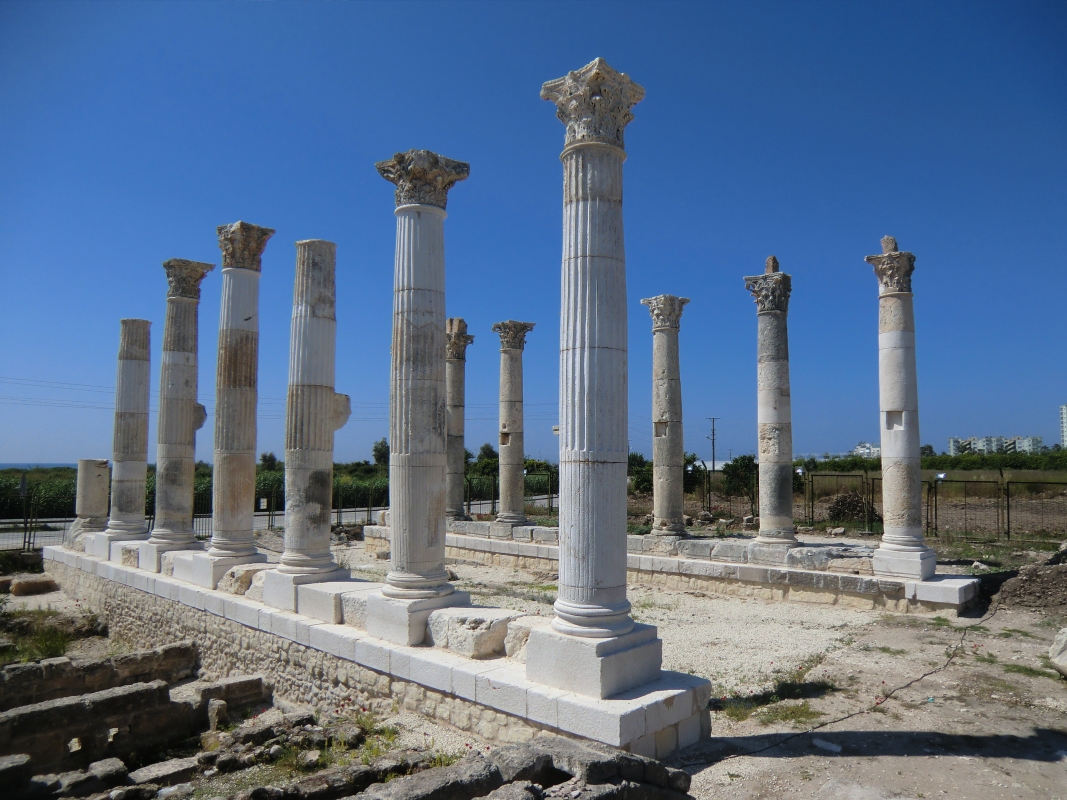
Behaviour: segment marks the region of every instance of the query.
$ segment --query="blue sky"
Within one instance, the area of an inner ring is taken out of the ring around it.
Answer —
[[[471,162],[471,178],[451,191],[446,232],[448,314],[465,317],[477,341],[468,349],[468,446],[495,439],[499,344],[491,323],[510,318],[537,322],[526,347],[527,451],[555,461],[557,402],[562,127],[539,85],[602,56],[647,89],[626,132],[625,211],[630,321],[630,436],[632,449],[650,452],[651,322],[639,299],[662,292],[689,296],[680,334],[687,448],[710,458],[705,417],[717,416],[719,457],[755,450],[755,307],[742,282],[773,252],[794,279],[790,315],[795,451],[842,451],[877,434],[877,283],[864,259],[887,233],[917,255],[915,290],[922,440],[945,450],[948,436],[1028,434],[1058,442],[1058,405],[1067,402],[1064,368],[1067,220],[1067,5],[1058,2],[822,3],[26,3],[0,3],[0,445],[0,462],[60,462],[108,456],[119,318],[153,320],[153,394],[157,392],[166,286],[161,261],[175,257],[220,263],[214,227],[240,219],[278,229],[264,256],[261,310],[259,450],[281,451],[296,240],[321,237],[338,243],[338,389],[353,396],[354,418],[337,435],[336,460],[369,459],[371,442],[387,433],[390,319],[394,231],[392,187],[377,175],[372,163],[415,146]],[[218,269],[204,283],[201,310],[201,400],[212,407],[221,277]],[[212,416],[198,438],[198,456],[210,461]]]

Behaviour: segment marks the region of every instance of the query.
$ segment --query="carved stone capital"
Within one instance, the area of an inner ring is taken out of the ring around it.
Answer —
[[[779,272],[768,272],[757,276],[748,276],[744,278],[746,287],[752,294],[757,305],[758,313],[777,311],[784,313],[788,311],[788,303],[791,291],[791,277],[787,274]]]
[[[270,237],[274,234],[275,230],[240,221],[231,224],[219,226],[217,232],[220,248],[223,254],[223,267],[249,269],[257,272],[261,272],[261,256]]]
[[[468,163],[447,158],[427,150],[412,149],[404,153],[397,153],[389,160],[378,162],[374,165],[382,177],[396,185],[395,195],[396,205],[421,204],[446,209],[448,192],[456,182],[467,179],[471,168]]]
[[[210,263],[198,262],[182,259],[169,259],[163,263],[169,286],[168,297],[184,298],[196,300],[200,300],[200,285],[207,272],[213,270],[215,265]]]
[[[864,260],[873,265],[875,273],[880,283],[880,294],[895,293],[908,293],[912,292],[911,283],[911,277],[914,270],[915,255],[909,252],[899,251],[894,237],[886,236],[881,239],[883,254],[866,256]]]
[[[446,359],[455,360],[465,360],[465,353],[467,346],[474,342],[474,335],[467,335],[467,324],[463,318],[447,318],[446,323]]]
[[[648,307],[653,321],[653,331],[664,328],[679,328],[684,307],[691,299],[664,294],[650,298],[642,299],[640,302]]]
[[[501,350],[523,350],[525,345],[525,335],[535,327],[535,323],[509,320],[494,324],[491,329],[500,335],[501,343]]]
[[[624,150],[624,128],[633,118],[631,108],[645,97],[645,90],[623,73],[617,72],[600,57],[581,69],[569,72],[565,77],[543,83],[540,97],[556,104],[558,117],[566,127],[565,145],[594,142],[612,145]]]

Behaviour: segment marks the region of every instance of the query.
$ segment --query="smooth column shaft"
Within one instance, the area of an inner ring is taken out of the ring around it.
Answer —
[[[467,333],[467,323],[461,318],[448,318],[446,322],[446,368],[447,428],[446,517],[457,519],[467,519],[464,506],[466,457],[465,452],[465,354],[467,346],[475,339]]]
[[[510,320],[493,325],[493,330],[501,335],[499,418],[499,462],[500,510],[496,519],[500,522],[519,525],[525,524],[524,501],[524,456],[523,365],[522,360],[526,334],[535,324]]]
[[[758,332],[758,416],[760,540],[790,543],[796,541],[793,517],[793,481],[791,406],[789,374],[787,320],[785,311],[765,311],[758,314],[757,324]]]
[[[110,480],[108,459],[80,459],[78,463],[76,494],[75,519],[65,537],[65,545],[70,548],[83,551],[85,546],[82,539],[86,534],[103,532],[107,529]]]
[[[349,397],[334,392],[336,337],[335,306],[335,243],[319,240],[297,242],[297,261],[291,330],[285,449],[285,494],[286,500],[284,550],[280,560],[279,572],[302,574],[332,572],[338,568],[330,550],[330,518],[332,503],[334,432],[346,422],[350,413]]]
[[[121,325],[117,375],[113,441],[113,466],[111,507],[107,533],[128,535],[130,539],[146,537],[148,533],[146,517],[146,491],[150,363],[150,321],[137,319],[122,319]]]
[[[170,286],[167,301],[161,370],[158,426],[155,523],[150,542],[172,549],[180,549],[194,545],[193,513],[196,431],[202,427],[206,417],[205,409],[198,401],[198,311],[201,280],[214,265],[175,259],[164,262]]]

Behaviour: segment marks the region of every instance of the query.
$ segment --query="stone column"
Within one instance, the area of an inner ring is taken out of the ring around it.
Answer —
[[[744,278],[746,287],[754,296],[757,307],[757,366],[759,477],[759,504],[760,526],[756,542],[760,544],[795,546],[796,540],[793,518],[793,480],[791,410],[788,350],[787,313],[791,287],[791,276],[779,272],[778,260],[771,255],[766,261],[765,274]]]
[[[297,585],[349,578],[349,570],[339,568],[330,550],[334,433],[346,423],[351,413],[350,396],[335,392],[336,319],[335,314],[336,289],[335,278],[336,244],[321,240],[297,241],[297,259],[290,341],[289,376],[286,415],[285,470],[285,519],[284,550],[277,570],[266,574],[262,597],[267,605],[297,611]]]
[[[685,534],[684,511],[684,446],[679,355],[679,331],[682,312],[689,299],[668,295],[661,295],[640,301],[649,307],[653,322],[653,468],[654,510],[653,533]]]
[[[180,554],[174,557],[174,576],[213,589],[228,569],[235,565],[267,560],[255,548],[253,535],[256,468],[259,285],[262,252],[275,230],[240,221],[217,228],[219,244],[223,255],[222,290],[217,360],[214,447],[212,536],[207,554]]]
[[[881,239],[882,254],[865,257],[873,267],[879,282],[879,377],[883,511],[884,531],[881,543],[872,560],[875,574],[924,580],[935,575],[936,559],[934,551],[925,545],[922,530],[920,444],[918,411],[913,300],[911,281],[915,258],[911,252],[899,252],[895,238],[888,236]]]
[[[86,554],[106,559],[111,558],[111,542],[130,542],[148,538],[148,521],[145,515],[145,484],[148,474],[148,427],[149,331],[152,323],[145,319],[123,319],[119,333],[119,364],[115,382],[115,424],[112,447],[111,512],[106,531],[84,537]]]
[[[510,320],[494,324],[491,329],[500,335],[501,344],[499,417],[499,465],[500,507],[496,522],[512,526],[527,524],[524,509],[524,475],[523,384],[522,357],[526,334],[534,328],[535,323]]]
[[[169,551],[203,548],[195,539],[193,514],[196,431],[202,427],[206,418],[205,407],[198,402],[198,311],[201,281],[215,265],[181,259],[171,259],[163,263],[169,285],[162,356],[157,441],[156,505],[155,524],[149,542],[141,547],[139,561],[141,568],[159,572],[161,553]]]
[[[558,117],[566,126],[565,146],[561,156],[564,171],[560,350],[560,539],[559,590],[552,627],[534,629],[528,643],[527,677],[535,682],[602,698],[652,680],[659,676],[662,649],[654,627],[634,624],[626,594],[627,565],[626,558],[628,425],[627,412],[627,312],[622,207],[622,165],[625,158],[623,130],[633,117],[631,107],[644,97],[644,89],[599,58],[583,68],[542,86],[541,97],[556,104]]]
[[[76,504],[76,517],[65,537],[65,546],[71,550],[84,551],[84,537],[89,534],[101,533],[106,530],[108,521],[108,506],[110,482],[108,459],[84,459],[78,461]]]
[[[469,175],[469,165],[425,150],[411,150],[375,165],[381,175],[395,185],[397,229],[394,287],[390,405],[390,488],[391,568],[381,593],[368,598],[368,632],[374,636],[403,644],[418,644],[424,639],[426,619],[433,608],[470,603],[467,593],[454,593],[445,566],[446,389],[445,384],[444,222],[448,190]]]
[[[446,364],[447,432],[446,459],[447,463],[446,486],[446,518],[458,520],[470,520],[464,508],[465,470],[466,465],[465,450],[465,354],[467,346],[474,341],[474,336],[467,334],[467,323],[461,318],[448,318],[446,322]]]

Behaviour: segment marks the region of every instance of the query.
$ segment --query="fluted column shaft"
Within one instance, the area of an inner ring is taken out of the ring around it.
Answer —
[[[181,549],[194,545],[193,512],[195,460],[195,436],[206,420],[205,407],[198,402],[198,312],[201,280],[215,265],[176,259],[164,262],[169,284],[161,367],[157,451],[156,494],[156,518],[150,542],[171,549]]]
[[[446,481],[446,517],[456,519],[467,519],[464,505],[465,473],[466,463],[465,446],[465,349],[475,338],[467,334],[467,323],[461,318],[448,318],[446,322],[446,404],[447,408]]]
[[[330,573],[338,568],[330,550],[330,516],[332,505],[334,432],[346,423],[350,413],[350,397],[334,392],[336,337],[335,304],[335,243],[321,240],[297,241],[297,260],[291,331],[285,443],[285,536],[279,571],[292,574]]]
[[[75,519],[65,537],[65,545],[70,548],[83,551],[84,547],[83,537],[87,534],[104,532],[107,528],[110,479],[108,459],[80,459],[78,463],[76,494]]]
[[[148,432],[150,357],[150,321],[137,319],[122,319],[121,324],[117,374],[113,440],[113,456],[112,499],[107,534],[124,534],[129,539],[146,538],[148,534],[146,515],[147,440]]]
[[[222,293],[218,345],[214,441],[215,453],[213,480],[213,529],[209,555],[220,557],[244,557],[256,554],[253,535],[256,468],[257,405],[258,395],[259,287],[262,251],[274,230],[239,222],[219,228],[219,243],[223,252]]]
[[[653,391],[652,398],[653,432],[653,532],[685,533],[684,510],[684,444],[679,352],[679,330],[682,311],[689,298],[661,295],[640,301],[649,307],[653,322]]]
[[[501,335],[499,418],[499,463],[500,509],[496,519],[500,522],[516,525],[525,524],[524,501],[524,476],[523,369],[522,358],[526,333],[534,327],[534,323],[508,321],[494,324],[493,331]]]

